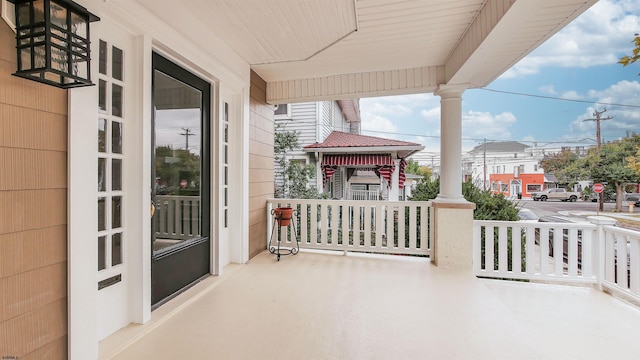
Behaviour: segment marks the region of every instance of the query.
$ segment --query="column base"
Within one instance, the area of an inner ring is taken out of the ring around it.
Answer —
[[[431,261],[434,265],[445,268],[461,270],[472,270],[473,252],[473,211],[477,205],[466,201],[453,202],[449,198],[447,202],[439,201],[437,198],[432,201],[432,205],[434,212],[434,237],[431,249]]]

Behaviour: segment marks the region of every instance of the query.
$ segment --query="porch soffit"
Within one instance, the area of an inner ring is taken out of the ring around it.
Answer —
[[[288,0],[257,1],[217,0],[184,0],[177,2],[150,0],[134,0],[187,37],[222,39],[230,48],[267,82],[267,102],[283,103],[322,100],[335,100],[433,91],[442,84],[482,87],[488,84],[598,0],[469,0],[450,1],[430,0],[324,0],[310,1]],[[201,42],[203,49],[216,57],[215,50]]]

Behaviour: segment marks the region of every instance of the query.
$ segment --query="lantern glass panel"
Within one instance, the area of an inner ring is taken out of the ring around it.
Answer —
[[[71,73],[76,76],[83,78],[88,78],[88,69],[87,58],[75,55],[73,56],[72,67],[73,67]]]
[[[59,27],[67,31],[67,9],[53,1],[50,1],[50,14],[51,24]]]
[[[20,68],[21,70],[30,69],[32,68],[31,59],[31,48],[30,49],[29,47],[21,49],[20,61],[21,60]]]
[[[40,46],[37,46],[33,48],[34,54],[34,59],[33,68],[42,68],[46,66],[46,49],[44,45]]]
[[[88,22],[86,18],[74,12],[71,12],[71,30],[72,34],[77,36],[83,39],[87,39],[87,24]]]
[[[33,2],[34,22],[34,23],[43,22],[44,22],[44,0],[38,0]]]
[[[68,52],[55,46],[51,46],[51,67],[55,70],[57,70],[65,73],[69,73],[68,64]]]

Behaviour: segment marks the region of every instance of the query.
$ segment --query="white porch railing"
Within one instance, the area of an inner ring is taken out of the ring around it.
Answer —
[[[168,239],[185,239],[199,236],[200,232],[199,216],[200,212],[200,196],[195,196],[157,195],[155,203],[154,226],[154,230],[157,238]]]
[[[433,216],[432,216],[430,202],[349,201],[332,200],[270,199],[268,203],[268,225],[267,242],[273,236],[272,245],[280,236],[281,246],[290,247],[295,246],[292,226],[274,228],[274,218],[271,214],[272,209],[279,206],[288,206],[297,211],[293,224],[300,243],[299,248],[410,255],[429,255]]]
[[[640,302],[640,232],[622,228],[610,226],[602,226],[602,231],[605,237],[601,243],[601,253],[598,260],[604,265],[600,268],[599,280],[601,279],[600,286],[607,291],[619,295],[626,297],[630,297],[639,302]]]
[[[356,190],[352,189],[351,192],[351,199],[354,200],[379,200],[379,190]]]
[[[603,290],[640,302],[640,232],[607,225],[596,225],[590,222],[574,223],[532,223],[501,221],[474,221],[473,252],[473,271],[476,276],[492,278],[515,279],[578,284],[592,284]]]

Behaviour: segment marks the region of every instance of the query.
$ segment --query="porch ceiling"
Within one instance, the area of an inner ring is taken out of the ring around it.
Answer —
[[[272,103],[282,103],[324,99],[340,99],[433,91],[441,84],[481,87],[486,85],[588,8],[598,0],[460,0],[452,1],[430,0],[279,0],[256,1],[218,0],[185,0],[179,1],[135,0],[188,38],[198,34],[220,38],[268,83],[267,100]]]

